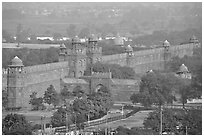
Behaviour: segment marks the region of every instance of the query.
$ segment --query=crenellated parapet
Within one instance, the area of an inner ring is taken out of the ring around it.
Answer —
[[[107,78],[111,79],[112,77],[112,73],[110,72],[92,72],[91,75],[91,77],[98,78]]]

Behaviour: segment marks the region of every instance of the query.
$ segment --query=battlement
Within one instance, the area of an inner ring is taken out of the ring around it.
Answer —
[[[102,53],[102,47],[90,47],[87,49],[87,53]]]
[[[67,49],[67,54],[70,55],[78,54],[78,55],[82,54],[80,55],[86,55],[86,49]]]
[[[112,78],[112,73],[110,72],[92,72],[91,76],[97,78]]]

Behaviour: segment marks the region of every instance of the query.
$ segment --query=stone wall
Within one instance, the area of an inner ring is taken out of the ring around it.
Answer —
[[[44,93],[50,85],[53,85],[57,92],[59,93],[60,91],[60,79],[65,77],[68,76],[69,69],[68,64],[68,62],[60,62],[56,63],[51,63],[42,65],[38,65],[34,66],[24,67],[22,72],[16,77],[16,81],[22,83],[22,89],[18,91],[19,90],[15,91],[20,93],[18,98],[16,98],[19,106],[20,103],[20,107],[26,108],[30,108],[29,99],[30,101],[30,96],[32,93],[33,92],[37,92],[37,96],[42,98]]]
[[[152,49],[139,51],[135,51],[131,56],[127,56],[129,55],[125,53],[121,54],[119,54],[104,56],[102,57],[102,61],[103,63],[114,64],[118,64],[122,66],[128,66],[134,69],[136,73],[140,74],[143,73],[144,73],[151,69],[157,70],[161,70],[165,69],[165,59],[164,61],[165,51],[167,54],[168,52],[169,56],[166,61],[167,61],[172,57],[178,56],[181,58],[185,55],[192,56],[193,54],[193,47],[194,49],[196,45],[192,43],[187,44],[181,45],[170,46],[169,50],[166,52],[164,48],[163,47],[159,48]]]

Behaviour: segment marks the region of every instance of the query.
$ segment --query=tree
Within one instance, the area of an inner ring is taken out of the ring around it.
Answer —
[[[43,104],[43,98],[41,97],[37,98],[36,95],[37,97],[37,92],[33,92],[30,96],[30,100],[29,104],[33,105],[32,106],[32,110],[41,110],[45,109],[45,106]]]
[[[53,85],[50,85],[47,89],[44,94],[44,98],[43,98],[45,102],[46,103],[50,105],[51,104],[53,104],[55,108],[57,104],[58,106],[59,100],[59,98],[57,93]]]
[[[79,86],[76,86],[73,90],[72,94],[74,95],[72,96],[75,96],[79,98],[83,96],[85,92],[84,91],[81,86],[77,85]]]
[[[72,122],[74,118],[72,113],[72,109],[67,108],[63,108],[61,107],[55,112],[54,112],[53,116],[51,118],[51,123],[54,127],[65,126],[66,124],[67,121],[69,126],[70,125],[74,122]]]
[[[62,35],[59,33],[54,33],[53,36],[54,40],[58,41],[61,37],[62,39]]]
[[[73,95],[71,93],[67,87],[68,86],[64,86],[63,89],[62,89],[60,94],[63,101],[66,102],[66,99],[68,99]]]
[[[172,109],[165,109],[162,114],[163,116],[163,121],[162,123],[163,131],[168,132],[170,132],[176,134],[185,134],[186,132],[186,125],[188,129],[188,134],[193,134],[195,135],[202,134],[202,120],[201,122],[202,116],[202,111],[198,110],[188,110],[188,111]],[[160,115],[159,111],[153,111],[155,112],[151,112],[148,117],[143,123],[145,128],[150,128],[156,132],[158,132],[160,127]],[[179,130],[177,129],[179,126]]]
[[[169,67],[169,71],[177,72],[178,71],[181,64],[185,64],[188,68],[188,70],[190,70],[192,77],[191,88],[193,91],[191,95],[192,98],[200,98],[202,95],[202,48],[196,48],[195,50],[194,48],[193,56],[185,56],[182,58],[176,57],[172,58],[170,62],[168,63]]]
[[[9,114],[3,119],[2,124],[3,131],[2,129],[2,131],[4,135],[30,135],[32,134],[32,130],[30,129],[32,129],[31,125],[27,122],[25,116],[17,114]]]
[[[85,28],[81,29],[81,30],[79,34],[79,37],[84,38],[84,37],[88,37],[90,35],[90,31],[89,28]]]
[[[133,94],[130,98],[134,103],[141,103],[145,106],[147,107],[152,105],[153,104],[160,106],[166,103],[172,103],[174,97],[172,93],[172,91],[174,88],[175,81],[176,77],[171,75],[172,74],[164,74],[157,72],[150,72],[146,74],[141,78],[140,86],[140,90],[138,94],[137,95]],[[137,97],[134,96],[139,96]]]
[[[2,32],[2,38],[6,40],[6,42],[13,42],[14,40],[11,35],[11,34],[7,32],[7,31],[3,29]]]
[[[85,72],[85,75],[89,75],[91,74],[91,70],[95,72],[107,72],[111,71],[112,75],[113,78],[124,79],[134,79],[135,77],[135,72],[132,68],[126,67],[121,67],[120,65],[116,64],[104,64],[97,62],[99,63],[96,63],[92,65],[88,65]]]

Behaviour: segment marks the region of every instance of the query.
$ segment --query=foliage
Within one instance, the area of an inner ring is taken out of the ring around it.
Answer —
[[[2,66],[3,68],[7,68],[10,63],[11,60],[16,56],[18,56],[23,62],[24,66],[29,66],[42,64],[49,63],[57,62],[58,60],[58,50],[57,48],[39,49],[30,49],[26,48],[11,50],[12,49],[7,49],[3,48],[2,51]]]
[[[63,89],[62,89],[60,94],[63,101],[66,102],[66,99],[69,99],[72,95],[72,94],[67,87],[68,86],[64,86]]]
[[[59,101],[59,98],[57,93],[53,85],[50,85],[47,89],[44,94],[44,98],[43,98],[45,102],[46,103],[50,105],[51,104],[55,105],[54,106],[58,105]]]
[[[169,71],[177,72],[178,71],[181,64],[185,64],[188,68],[188,69],[191,73],[192,77],[192,80],[190,86],[190,91],[189,98],[200,98],[202,95],[202,48],[196,48],[198,49],[194,49],[194,52],[193,56],[185,56],[182,58],[176,57],[172,58],[172,59],[169,63]]]
[[[74,122],[72,122],[73,120],[74,119],[70,109],[61,107],[55,112],[54,112],[53,116],[51,118],[51,123],[53,126],[54,127],[64,126],[66,125],[66,121],[67,121],[69,126],[70,125]],[[67,119],[66,117],[67,114]]]
[[[3,119],[2,124],[2,130],[3,134],[8,135],[30,135],[32,134],[32,130],[31,130],[32,128],[30,124],[26,121],[25,116],[17,114],[9,114]]]
[[[172,103],[175,97],[173,96],[172,91],[176,82],[177,78],[171,74],[164,74],[157,72],[150,72],[146,74],[141,78],[140,86],[140,90],[138,94],[134,94],[129,98],[131,99],[133,103],[141,103],[145,106],[150,106],[153,104],[161,106],[162,105],[166,103]]]
[[[187,112],[183,110],[164,109],[162,113],[163,115],[163,131],[167,132],[171,132],[177,134],[185,134],[186,130],[185,128],[187,125],[188,130],[188,134],[192,134],[197,135],[202,133],[202,120],[201,122],[202,116],[202,112],[199,110],[188,110]],[[160,126],[160,112],[158,111],[153,111],[155,112],[151,112],[148,117],[143,123],[145,128],[150,128],[156,132],[159,132]],[[177,129],[179,126],[179,130]]]
[[[74,95],[72,96],[77,96],[79,98],[83,96],[85,92],[84,91],[81,86],[77,85],[79,86],[76,86],[73,90],[72,94]]]
[[[60,33],[54,33],[53,36],[54,40],[57,40],[63,37],[62,36]]]
[[[104,64],[97,62],[99,63],[96,63],[92,65],[88,65],[86,71],[85,70],[85,75],[90,75],[91,73],[91,69],[92,67],[92,71],[97,72],[107,72],[111,71],[112,75],[113,78],[124,79],[134,79],[135,77],[135,73],[133,69],[125,66],[123,67],[119,66],[121,65],[113,64]]]
[[[2,90],[2,105],[5,109],[7,107],[8,103],[8,94],[6,90]]]
[[[11,34],[5,30],[2,30],[2,38],[6,40],[6,42],[14,42],[14,38],[12,38]]]
[[[97,112],[94,115],[95,118],[97,118],[101,117],[106,114],[113,104],[113,102],[110,91],[104,86],[102,86],[97,93],[93,93],[88,96],[88,100],[89,98],[92,103],[92,107],[93,105],[94,107],[89,109],[93,110],[91,111],[93,112]]]
[[[37,92],[34,92],[30,95],[30,99],[29,104],[33,105],[32,106],[32,110],[41,110],[45,109],[45,106],[43,104],[43,98],[41,97],[37,98],[36,95],[37,97]]]
[[[83,38],[90,35],[90,31],[89,28],[84,28],[82,29],[81,29],[80,33],[77,35],[81,38]]]

